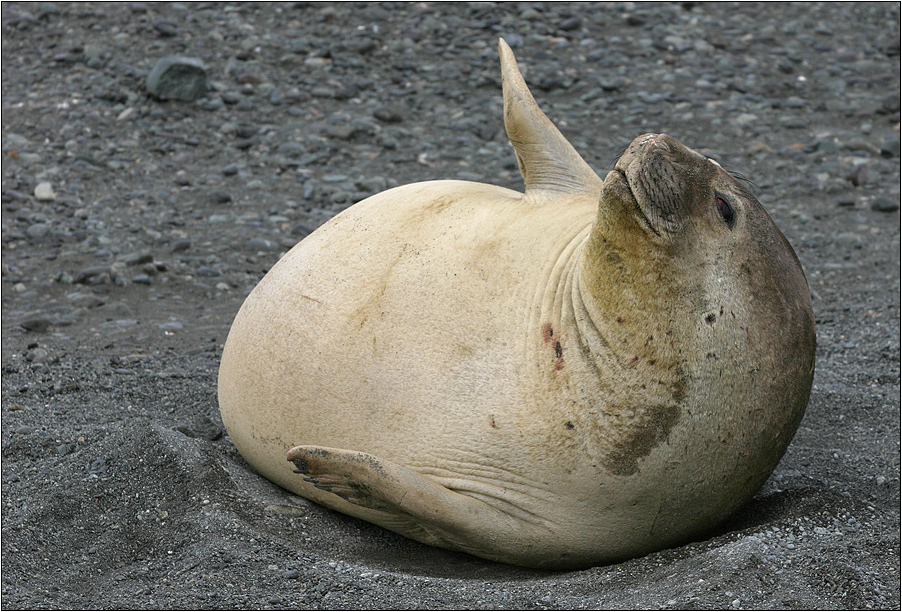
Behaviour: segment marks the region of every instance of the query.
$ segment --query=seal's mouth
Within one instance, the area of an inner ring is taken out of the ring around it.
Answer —
[[[619,159],[613,171],[610,173],[609,177],[622,184],[621,187],[625,192],[626,198],[633,207],[636,212],[641,225],[646,229],[659,237],[662,233],[655,227],[646,213],[630,183],[629,178],[625,170],[621,166]]]

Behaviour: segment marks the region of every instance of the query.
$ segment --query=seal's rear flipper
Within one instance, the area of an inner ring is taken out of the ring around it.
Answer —
[[[488,504],[469,496],[454,492],[428,477],[396,464],[359,452],[313,446],[299,446],[290,450],[287,457],[296,467],[295,472],[304,476],[304,495],[330,508],[374,523],[413,539],[432,545],[468,552],[490,558],[494,557],[490,551],[473,546],[473,534],[508,522],[510,518]]]
[[[538,106],[521,75],[512,51],[503,39],[499,39],[499,54],[501,62],[505,128],[509,139],[514,148],[527,193],[544,190],[569,193],[583,193],[600,194],[603,182]]]

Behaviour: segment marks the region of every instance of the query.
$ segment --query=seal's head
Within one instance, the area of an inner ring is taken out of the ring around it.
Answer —
[[[711,307],[726,302],[741,310],[754,310],[761,323],[769,326],[792,319],[801,329],[813,332],[810,297],[805,277],[794,251],[749,188],[714,161],[690,149],[666,134],[647,134],[634,139],[604,181],[598,215],[588,249],[590,274],[600,284],[593,293],[603,302],[641,310],[648,307],[668,309],[667,304],[680,303],[680,310],[702,311],[705,323],[713,324],[720,315],[719,308],[712,318]],[[639,298],[642,303],[628,299],[624,292]]]
[[[812,307],[807,283],[795,252],[746,185],[713,161],[664,134],[646,134],[635,139],[605,178],[596,223],[586,247],[581,276],[582,289],[599,334],[623,361],[625,371],[637,371],[636,380],[644,382],[633,403],[671,406],[671,411],[737,421],[729,427],[744,439],[734,439],[750,457],[747,466],[729,476],[738,486],[721,488],[722,495],[746,496],[766,479],[791,439],[806,407],[813,377],[815,340]],[[698,435],[692,444],[707,445],[713,441]]]

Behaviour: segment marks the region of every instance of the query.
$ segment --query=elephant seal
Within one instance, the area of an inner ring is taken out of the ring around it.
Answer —
[[[372,196],[340,213],[293,248],[266,275],[240,308],[224,347],[217,385],[222,417],[235,447],[259,473],[294,493],[426,543],[513,564],[545,568],[575,568],[621,560],[687,541],[712,527],[752,496],[772,471],[792,438],[806,406],[813,376],[815,339],[812,308],[805,276],[790,245],[746,186],[712,161],[665,135],[647,134],[636,138],[603,181],[596,175],[536,105],[506,44],[500,41],[505,125],[525,182],[525,193],[474,182],[436,181],[406,185]]]

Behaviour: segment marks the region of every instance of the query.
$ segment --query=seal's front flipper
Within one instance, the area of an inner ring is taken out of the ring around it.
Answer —
[[[302,494],[330,508],[374,523],[413,539],[432,545],[468,552],[490,558],[493,554],[475,543],[483,533],[510,521],[510,517],[482,501],[450,490],[428,477],[396,464],[359,452],[313,446],[299,446],[290,450],[287,459],[296,465],[295,472],[302,475],[305,483]]]

